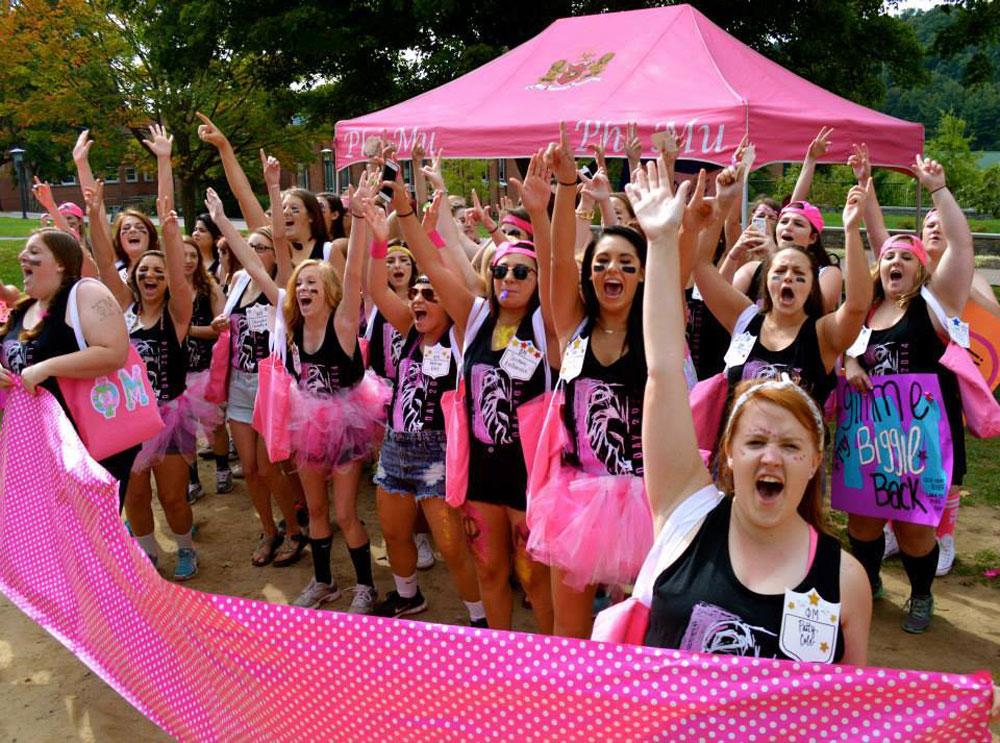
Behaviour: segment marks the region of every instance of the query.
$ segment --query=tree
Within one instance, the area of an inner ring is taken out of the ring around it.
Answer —
[[[977,190],[981,181],[981,174],[977,167],[975,155],[971,152],[970,137],[965,133],[966,122],[949,112],[942,115],[936,135],[925,142],[925,151],[927,155],[941,162],[946,170],[949,187],[959,202],[967,202]]]

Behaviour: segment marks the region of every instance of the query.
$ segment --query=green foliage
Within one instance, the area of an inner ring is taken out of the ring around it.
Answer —
[[[994,164],[981,173],[981,177],[978,186],[974,187],[969,195],[968,204],[981,212],[1000,218],[1000,164]]]
[[[976,166],[976,158],[970,147],[971,137],[966,134],[966,122],[949,112],[941,116],[936,135],[925,142],[925,151],[928,156],[937,160],[944,166],[949,187],[959,203],[968,203],[980,185],[981,175]]]
[[[487,176],[487,162],[482,160],[458,159],[442,160],[442,174],[445,180],[449,193],[464,196],[471,205],[471,190],[476,189],[479,196],[485,200],[484,194],[486,190],[483,181]]]

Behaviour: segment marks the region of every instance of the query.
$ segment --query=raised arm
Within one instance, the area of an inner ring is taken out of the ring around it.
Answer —
[[[86,200],[86,189],[94,190],[97,185],[89,161],[89,153],[90,149],[93,144],[93,140],[89,136],[89,129],[85,129],[79,135],[72,152],[73,159],[76,166],[78,177],[78,182],[80,186],[82,195]]]
[[[865,200],[863,212],[863,219],[867,235],[870,252],[870,264],[877,263],[879,250],[889,236],[878,200],[876,191],[873,186],[869,197]],[[852,145],[853,152],[849,157],[847,163],[851,168],[859,185],[864,186],[871,177],[871,167],[867,144],[863,142],[860,146],[856,144]]]
[[[632,176],[641,163],[642,145],[641,141],[638,136],[637,125],[634,121],[626,124],[626,137],[624,147],[628,164],[628,173]]]
[[[865,256],[860,230],[865,202],[873,190],[873,183],[870,177],[863,186],[854,186],[849,192],[843,214],[845,239],[846,289],[845,301],[836,311],[825,315],[817,323],[817,333],[819,337],[821,351],[826,367],[831,370],[837,357],[850,347],[860,331],[873,300],[873,288],[868,263]]]
[[[270,223],[277,268],[275,281],[278,286],[283,287],[287,284],[293,269],[291,258],[291,246],[286,235],[283,211],[281,207],[280,180],[280,163],[276,158],[267,156],[261,147],[260,153],[263,175],[269,198],[271,217]]]
[[[184,274],[184,246],[176,212],[167,209],[168,199],[160,197],[157,201],[157,210],[162,232],[166,269],[166,275],[169,294],[168,305],[178,339],[186,338],[193,310],[194,292]]]
[[[654,519],[654,534],[658,533],[670,514],[684,499],[712,482],[699,454],[683,368],[686,355],[685,330],[685,309],[680,288],[678,239],[689,183],[682,184],[676,195],[671,196],[671,183],[663,174],[662,180],[657,161],[652,161],[637,173],[637,182],[626,185],[626,192],[649,243],[646,265],[646,289],[643,302],[643,329],[648,378],[645,390],[642,435],[644,480]]]
[[[393,189],[393,208],[396,212],[401,231],[422,272],[428,276],[443,307],[453,321],[459,334],[464,335],[465,327],[474,302],[477,297],[466,285],[462,278],[447,266],[409,206],[409,200],[401,177],[397,176],[396,181],[387,182]],[[444,199],[444,193],[435,194],[435,200]]]
[[[91,241],[100,279],[113,295],[122,310],[126,309],[134,300],[131,290],[126,283],[122,281],[120,274],[115,264],[115,254],[109,225],[104,211],[103,194],[103,181],[95,181],[95,186],[84,188],[84,198],[91,230]]]
[[[740,316],[752,303],[744,294],[732,286],[719,272],[713,262],[714,252],[722,230],[726,212],[739,187],[738,171],[731,167],[721,172],[717,178],[717,197],[710,201],[713,205],[713,216],[705,230],[701,233],[694,271],[694,279],[708,308],[716,318],[731,334]]]
[[[916,155],[915,165],[911,168],[923,187],[929,192],[939,216],[942,231],[947,247],[933,274],[932,291],[950,316],[956,316],[961,314],[968,299],[974,274],[974,257],[972,236],[965,215],[947,186],[944,170],[939,162]]]
[[[413,175],[414,191],[416,202],[418,209],[422,210],[427,203],[428,195],[425,172],[423,170],[424,151],[422,145],[418,143],[414,143],[411,152],[411,167]]]
[[[368,292],[379,311],[404,338],[413,324],[413,319],[407,302],[400,298],[388,285],[388,274],[386,266],[387,246],[389,235],[388,221],[384,209],[369,199],[364,208],[365,220],[372,238],[368,277]],[[436,196],[435,201],[440,201]]]
[[[211,217],[226,239],[230,250],[273,306],[278,307],[278,286],[266,270],[255,252],[225,214],[221,200],[213,188],[207,188],[205,203]]]
[[[828,139],[835,129],[824,126],[808,147],[803,164],[791,197],[791,201],[806,200],[810,191],[818,158],[826,154],[830,144]]]
[[[173,135],[168,136],[165,127],[154,123],[150,127],[151,140],[142,140],[144,144],[156,158],[158,179],[158,195],[157,202],[159,210],[161,200],[163,202],[166,214],[174,209],[174,189],[171,158]]]
[[[566,344],[584,316],[585,310],[580,293],[580,271],[575,258],[577,228],[575,210],[577,171],[572,151],[569,146],[565,123],[560,122],[559,143],[550,143],[544,155],[545,167],[555,174],[557,185],[551,230],[551,261],[545,277],[541,274],[543,266],[539,265],[539,284],[549,283],[551,292],[551,322],[562,347]]]
[[[348,241],[348,249],[342,284],[343,292],[341,301],[335,310],[334,325],[341,346],[348,354],[352,354],[356,348],[362,301],[362,288],[363,254],[368,228],[366,221],[352,219],[351,229]],[[351,203],[359,202],[363,209],[374,197],[381,185],[381,178],[376,174],[362,174],[357,190],[351,195]]]
[[[209,118],[200,112],[195,113],[204,124],[198,126],[198,135],[202,140],[218,149],[226,177],[231,190],[237,199],[242,213],[251,231],[267,225],[267,220],[264,210],[254,195],[250,183],[237,158],[230,142]]]
[[[52,193],[51,187],[48,182],[44,182],[34,175],[34,183],[32,187],[32,192],[36,199],[52,219],[55,227],[61,230],[69,233],[75,236],[79,239],[79,234],[71,228],[65,216],[59,211]]]

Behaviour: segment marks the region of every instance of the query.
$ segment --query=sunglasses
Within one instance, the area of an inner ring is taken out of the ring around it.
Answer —
[[[522,264],[509,265],[505,264],[502,264],[492,267],[492,275],[494,280],[501,280],[505,279],[509,272],[512,272],[515,280],[522,281],[526,280],[535,269]]]
[[[438,303],[434,289],[429,287],[422,288],[410,287],[408,294],[409,300],[412,301],[421,296],[425,301],[433,303]]]
[[[520,239],[524,237],[523,231],[518,228],[514,227],[508,227],[505,229],[501,229],[501,232],[506,236],[510,237],[514,237]]]

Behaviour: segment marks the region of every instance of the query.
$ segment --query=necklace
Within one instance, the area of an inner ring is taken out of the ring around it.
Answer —
[[[602,332],[608,334],[612,334],[620,332],[627,332],[627,327],[615,328],[605,328],[601,326],[599,322],[595,326]]]

